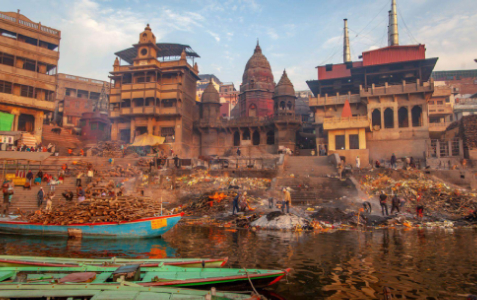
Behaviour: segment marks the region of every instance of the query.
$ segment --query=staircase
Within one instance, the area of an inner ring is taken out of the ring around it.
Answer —
[[[69,148],[73,149],[75,153],[79,151],[85,145],[80,138],[80,136],[71,134],[66,130],[64,128],[60,128],[61,130],[60,134],[53,132],[52,129],[60,127],[49,125],[43,125],[42,140],[43,145],[47,145],[50,143],[55,146],[55,151],[60,153],[58,154],[63,156],[68,154],[67,152]]]
[[[354,185],[350,180],[342,181],[337,178],[331,178],[328,176],[335,176],[337,173],[335,166],[331,164],[326,156],[286,156],[284,166],[284,170],[278,175],[276,187],[288,187],[292,189],[291,195],[293,203],[300,205],[319,205],[331,202],[336,199],[340,198],[344,196],[353,197],[357,195],[357,191]]]
[[[12,213],[16,213],[17,209],[27,212],[38,210],[37,201],[37,194],[40,190],[40,186],[33,185],[31,189],[25,189],[21,186],[16,186],[14,189],[14,194],[12,198],[12,202],[9,211]],[[63,184],[56,185],[55,196],[53,199],[53,206],[61,203],[65,203],[62,193],[67,190],[71,190],[74,195],[74,200],[76,200],[76,188],[75,184],[76,178],[73,176],[65,178]],[[49,192],[49,187],[46,183],[42,183],[45,194]],[[46,196],[43,203],[43,207],[47,206],[46,205]]]

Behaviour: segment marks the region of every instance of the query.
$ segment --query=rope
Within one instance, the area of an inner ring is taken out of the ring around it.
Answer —
[[[250,284],[255,294],[261,298],[261,299],[265,299],[266,300],[266,298],[259,294],[257,290],[255,288],[253,284],[246,268],[244,266],[243,268],[246,274]]]

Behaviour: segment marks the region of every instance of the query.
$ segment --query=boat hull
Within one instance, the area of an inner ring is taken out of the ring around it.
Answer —
[[[174,227],[179,221],[183,214],[162,216],[136,220],[127,222],[113,223],[114,222],[96,223],[75,224],[67,225],[46,225],[33,223],[14,221],[0,221],[0,233],[22,235],[49,236],[67,237],[72,236],[90,238],[148,238],[157,237],[162,235]]]

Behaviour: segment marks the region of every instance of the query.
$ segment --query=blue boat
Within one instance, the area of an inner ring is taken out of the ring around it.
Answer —
[[[63,225],[31,223],[20,221],[0,221],[0,233],[22,235],[49,236],[67,237],[70,236],[90,238],[148,238],[157,237],[162,235],[174,227],[179,221],[184,213],[179,214],[162,216],[140,219],[131,221],[115,222],[90,223]]]

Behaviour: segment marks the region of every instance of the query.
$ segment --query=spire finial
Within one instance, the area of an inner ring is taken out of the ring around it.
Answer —
[[[259,44],[259,40],[257,37],[257,43],[256,47],[254,51],[254,53],[260,52],[261,54],[261,49]]]

